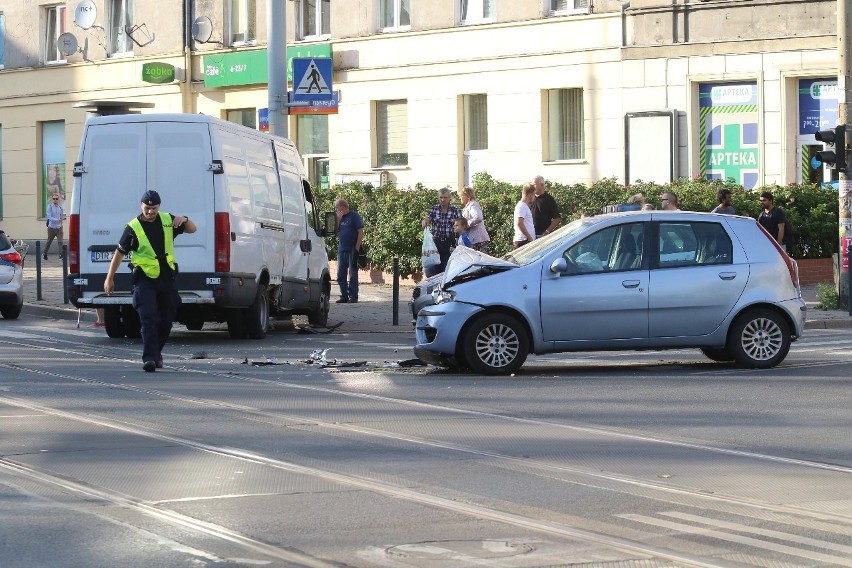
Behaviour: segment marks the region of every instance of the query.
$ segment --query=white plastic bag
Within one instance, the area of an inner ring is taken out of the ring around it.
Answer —
[[[426,227],[424,230],[421,259],[424,271],[430,267],[440,265],[440,256],[434,241],[430,228]]]

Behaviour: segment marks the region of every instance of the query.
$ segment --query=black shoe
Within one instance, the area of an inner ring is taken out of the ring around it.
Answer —
[[[145,372],[154,372],[157,366],[155,361],[147,361],[143,363],[143,368]]]
[[[48,260],[48,258],[47,253],[44,253],[43,256],[43,260]]]
[[[348,303],[358,303],[358,298],[356,297],[357,298],[352,298],[348,300]]]
[[[61,260],[65,259],[64,258],[64,255],[60,254],[58,258]]]
[[[337,300],[336,303],[340,304],[347,303],[350,301],[345,298],[341,298]]]
[[[163,361],[162,359],[159,359],[155,362],[156,368],[163,368]]]

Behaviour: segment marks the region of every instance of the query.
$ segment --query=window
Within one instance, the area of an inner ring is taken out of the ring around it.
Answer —
[[[129,53],[133,52],[133,43],[125,29],[133,26],[133,0],[111,0],[109,12],[109,28],[108,32],[109,50],[110,55]]]
[[[329,149],[328,115],[322,114],[312,114],[308,115],[296,115],[296,136],[298,151],[302,156],[315,155],[328,155]]]
[[[487,95],[481,94],[475,95],[464,95],[463,99],[464,111],[464,143],[466,151],[475,150],[484,150],[488,148],[487,100]]]
[[[589,13],[589,8],[590,0],[547,0],[549,7],[549,12],[553,15],[562,15],[574,13]]]
[[[257,128],[256,113],[256,109],[252,108],[246,108],[244,109],[235,109],[227,110],[225,118],[228,121],[232,122],[255,129]]]
[[[617,271],[636,270],[642,268],[642,254],[644,235],[644,223],[631,223],[609,227],[597,232],[571,247],[562,254],[568,265],[567,274],[582,274]]]
[[[226,16],[226,20],[229,24],[229,37],[231,45],[253,43],[256,38],[256,0],[229,0],[226,4],[228,12]]]
[[[59,52],[57,39],[61,34],[65,32],[65,14],[66,10],[65,6],[50,6],[45,9],[45,39],[44,43],[45,47],[45,63],[58,62],[64,61],[64,56]]]
[[[410,4],[411,0],[380,0],[381,4],[380,17],[380,27],[384,29],[390,29],[410,26]]]
[[[731,264],[733,247],[729,236],[722,226],[716,223],[684,223],[661,223],[659,227],[659,258],[658,267],[663,268],[703,265]]]
[[[573,89],[555,89],[547,91],[546,111],[547,121],[547,134],[548,146],[545,161],[570,160],[584,159],[583,93],[582,89]]]
[[[330,34],[330,0],[298,0],[298,22],[297,33],[299,38],[302,39],[313,36],[326,36]]]
[[[459,0],[459,21],[463,23],[467,23],[487,21],[493,21],[495,17],[495,8],[496,0]]]
[[[42,184],[42,216],[46,215],[47,205],[49,201],[48,196],[58,193],[64,202],[68,191],[65,178],[65,154],[66,150],[65,131],[65,125],[64,121],[41,122],[41,156],[42,166],[41,170]]]
[[[5,38],[5,15],[0,11],[0,69],[4,69],[4,60]]]
[[[379,101],[376,105],[377,159],[377,167],[400,166],[408,166],[407,129],[407,100],[396,100],[394,101]]]

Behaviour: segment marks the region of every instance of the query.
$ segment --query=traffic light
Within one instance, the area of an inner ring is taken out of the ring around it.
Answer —
[[[815,135],[816,140],[822,142],[826,146],[835,146],[834,150],[826,150],[814,152],[814,161],[816,166],[824,164],[841,172],[847,172],[847,151],[845,139],[846,131],[846,125],[838,125],[834,129],[828,130],[818,131]]]

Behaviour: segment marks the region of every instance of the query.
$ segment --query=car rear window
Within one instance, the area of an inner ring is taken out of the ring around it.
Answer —
[[[4,250],[10,248],[11,248],[11,243],[4,233],[0,231],[0,250]]]

